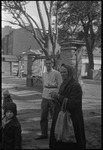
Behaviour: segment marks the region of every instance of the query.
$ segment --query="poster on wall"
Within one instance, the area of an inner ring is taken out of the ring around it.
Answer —
[[[42,74],[44,71],[44,60],[42,59],[38,59],[34,61],[32,67],[32,76],[42,76]]]

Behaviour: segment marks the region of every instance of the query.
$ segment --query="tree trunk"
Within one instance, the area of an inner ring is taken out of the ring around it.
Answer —
[[[91,44],[92,42],[89,37],[87,33],[86,32],[85,37],[86,45],[88,57],[88,61],[89,61],[88,65],[87,76],[89,79],[93,79],[93,74],[94,64],[93,51],[93,44]]]
[[[47,55],[49,55],[49,39],[47,34],[45,37],[45,42],[44,46],[47,51]]]
[[[90,50],[86,50],[88,51],[88,55],[89,65],[87,73],[87,75],[89,79],[93,79],[93,72],[94,66],[93,55],[93,51],[89,49]]]

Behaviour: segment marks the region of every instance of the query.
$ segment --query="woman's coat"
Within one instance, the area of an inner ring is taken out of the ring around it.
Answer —
[[[58,115],[59,112],[64,98],[68,98],[67,106],[67,110],[71,113],[71,117],[73,124],[75,135],[76,140],[77,142],[75,146],[73,147],[76,149],[85,149],[86,145],[85,132],[84,127],[84,123],[82,111],[82,90],[80,84],[77,82],[76,82],[74,78],[70,78],[72,79],[66,79],[61,85],[59,92],[60,95],[58,100],[59,104],[59,106],[57,102],[54,103],[56,104],[55,107],[54,115],[51,128],[50,136],[50,140],[49,145],[50,149],[63,148],[70,148],[69,146],[73,145],[71,142],[71,145],[66,143],[60,143],[56,142],[56,140],[54,136],[54,131],[56,122]]]

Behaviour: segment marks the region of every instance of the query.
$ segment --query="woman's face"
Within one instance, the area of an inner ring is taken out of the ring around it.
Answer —
[[[62,66],[61,69],[61,75],[63,80],[64,80],[68,77],[68,73],[66,68]]]

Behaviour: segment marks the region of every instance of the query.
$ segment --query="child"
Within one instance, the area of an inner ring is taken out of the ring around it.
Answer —
[[[21,149],[22,140],[21,131],[21,126],[19,122],[17,116],[16,118],[17,113],[17,109],[16,104],[12,102],[9,102],[5,104],[4,113],[4,117],[2,121],[2,148],[5,149]]]

